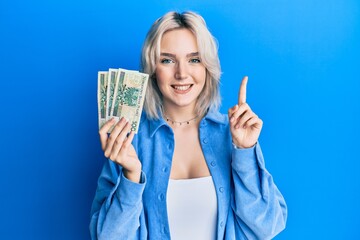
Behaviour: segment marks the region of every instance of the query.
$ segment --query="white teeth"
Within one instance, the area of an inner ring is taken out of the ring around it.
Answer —
[[[184,91],[190,88],[191,85],[183,85],[181,86],[175,86],[173,87],[177,90]]]

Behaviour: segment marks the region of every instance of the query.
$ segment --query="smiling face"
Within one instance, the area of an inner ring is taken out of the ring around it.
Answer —
[[[189,108],[194,111],[196,102],[205,84],[206,73],[206,69],[201,61],[196,39],[193,33],[187,29],[183,28],[169,31],[164,34],[161,40],[160,47],[160,56],[158,61],[156,64],[156,76],[158,86],[163,96],[163,105],[165,109],[172,108]]]

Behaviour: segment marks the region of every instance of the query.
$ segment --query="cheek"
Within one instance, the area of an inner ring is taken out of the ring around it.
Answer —
[[[160,69],[157,69],[156,72],[156,80],[158,87],[162,93],[166,90],[167,85],[167,81],[168,77],[165,75],[167,75],[166,72]]]
[[[166,82],[167,77],[167,73],[168,72],[164,71],[165,70],[161,68],[157,68],[155,72],[156,74],[156,80],[157,78],[158,85],[162,85],[161,84]]]
[[[199,81],[205,83],[206,79],[206,69],[205,68],[201,70],[198,72],[198,77]]]

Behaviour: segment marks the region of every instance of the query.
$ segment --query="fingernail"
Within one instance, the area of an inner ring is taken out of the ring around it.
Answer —
[[[128,123],[128,119],[124,117],[123,120],[123,121],[125,124]]]
[[[230,120],[230,122],[233,122],[235,118],[233,117],[231,117]]]
[[[246,125],[243,125],[243,128],[246,129]]]

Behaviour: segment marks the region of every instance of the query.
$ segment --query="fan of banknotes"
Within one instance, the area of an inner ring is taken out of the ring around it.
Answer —
[[[131,123],[131,130],[137,133],[140,121],[145,95],[149,75],[135,71],[120,69],[113,69],[111,68],[107,71],[98,71],[98,90],[97,94],[98,98],[98,107],[99,129],[103,126],[106,121],[114,117],[117,123],[123,116]],[[111,132],[111,128],[109,132]]]

